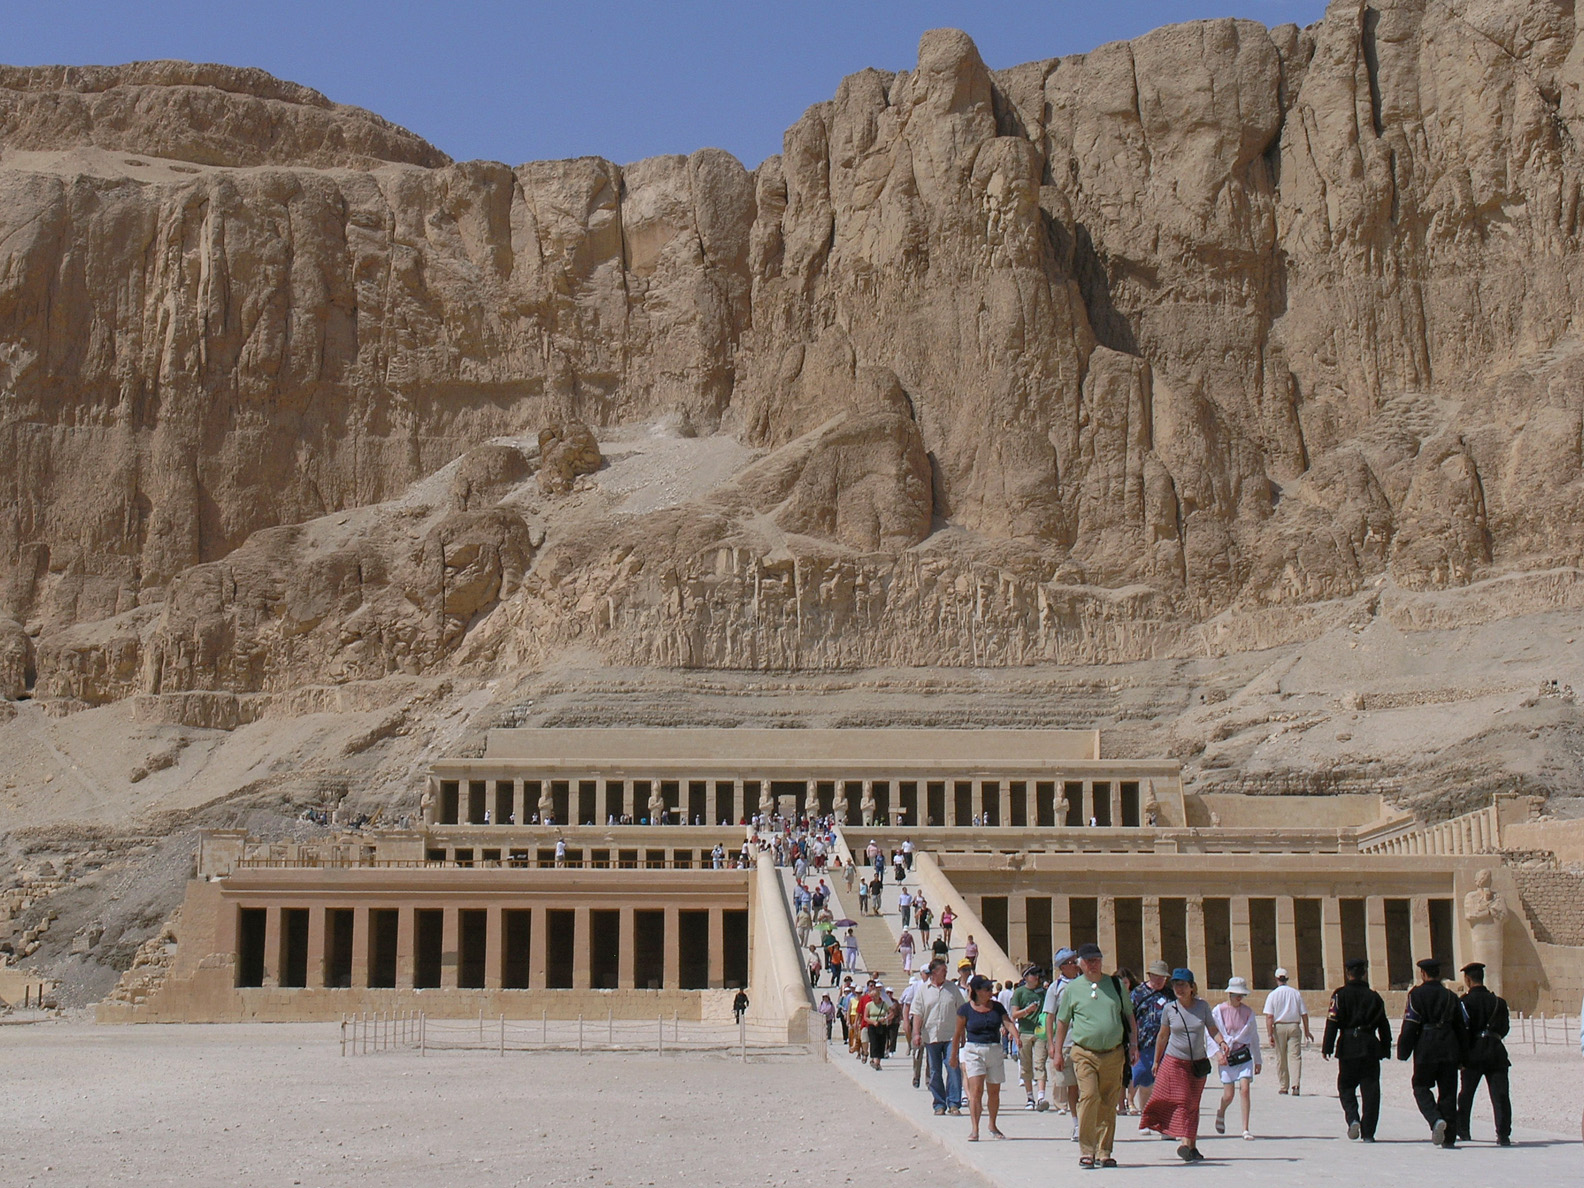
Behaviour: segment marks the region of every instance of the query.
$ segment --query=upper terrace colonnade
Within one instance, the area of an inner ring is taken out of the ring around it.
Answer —
[[[1044,827],[1181,825],[1185,823],[1178,765],[1170,761],[1103,759],[1097,730],[756,729],[541,729],[493,729],[481,758],[441,760],[432,767],[424,802],[425,824],[604,824],[613,819],[655,823],[737,823],[759,812],[831,814],[844,824]]]

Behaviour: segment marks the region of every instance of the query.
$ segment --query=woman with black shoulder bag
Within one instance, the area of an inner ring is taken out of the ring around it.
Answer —
[[[1177,1155],[1187,1163],[1199,1162],[1204,1158],[1197,1147],[1200,1104],[1206,1079],[1214,1066],[1207,1050],[1212,1036],[1219,1046],[1224,1040],[1207,1003],[1198,997],[1195,975],[1187,968],[1177,968],[1172,972],[1171,985],[1175,1000],[1162,1009],[1154,1059],[1155,1088],[1141,1115],[1140,1130],[1152,1130],[1179,1140]]]

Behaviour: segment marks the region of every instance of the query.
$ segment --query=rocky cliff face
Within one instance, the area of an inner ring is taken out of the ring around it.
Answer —
[[[0,691],[94,704],[141,692],[258,692],[391,674],[536,668],[575,644],[612,663],[745,669],[1109,661],[1267,647],[1357,614],[1447,615],[1435,592],[1546,572],[1472,614],[1575,605],[1580,584],[1554,575],[1582,564],[1584,353],[1578,349],[1583,43],[1566,0],[1340,0],[1309,30],[1228,20],[1178,26],[1082,55],[990,72],[962,33],[927,33],[913,72],[856,74],[786,133],[784,152],[751,171],[714,149],[619,167],[601,160],[456,164],[402,129],[253,71],[159,63],[104,69],[0,70]],[[579,479],[557,437],[553,481],[534,482],[540,429],[588,425],[604,440],[639,422],[667,426],[688,465],[674,498],[618,491],[621,463]]]

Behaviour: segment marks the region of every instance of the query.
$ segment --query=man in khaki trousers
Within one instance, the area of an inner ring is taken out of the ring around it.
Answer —
[[[1078,948],[1076,956],[1083,975],[1066,986],[1057,1009],[1057,1026],[1051,1065],[1060,1073],[1069,1058],[1076,1069],[1079,1091],[1078,1117],[1081,1168],[1117,1167],[1113,1154],[1118,1100],[1121,1094],[1124,1068],[1138,1059],[1131,1000],[1115,977],[1104,974],[1103,954],[1099,947],[1088,942]],[[1072,1041],[1070,1057],[1062,1050],[1070,1032]]]
[[[1275,972],[1277,986],[1266,998],[1263,1011],[1266,1018],[1268,1040],[1275,1051],[1280,1093],[1298,1096],[1300,1092],[1303,1042],[1313,1043],[1308,1012],[1301,993],[1289,984],[1289,975],[1287,969],[1279,968]]]

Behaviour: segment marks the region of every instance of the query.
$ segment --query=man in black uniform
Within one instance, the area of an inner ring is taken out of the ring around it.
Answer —
[[[1399,1060],[1414,1059],[1412,1085],[1416,1104],[1431,1129],[1432,1143],[1447,1149],[1455,1147],[1457,1104],[1458,1072],[1466,1051],[1466,1030],[1461,1002],[1441,981],[1439,961],[1428,958],[1418,962],[1422,982],[1409,993],[1397,1053]]]
[[[1380,1063],[1391,1051],[1391,1034],[1383,1000],[1367,983],[1368,962],[1360,958],[1346,962],[1347,983],[1332,994],[1323,1040],[1323,1057],[1328,1061],[1334,1054],[1338,1060],[1337,1088],[1350,1138],[1374,1143],[1380,1108]]]
[[[1484,964],[1475,962],[1462,967],[1466,991],[1461,1000],[1468,1036],[1468,1051],[1461,1077],[1461,1089],[1458,1096],[1457,1131],[1459,1139],[1469,1142],[1472,1107],[1481,1079],[1485,1080],[1492,1103],[1498,1146],[1511,1146],[1512,1113],[1509,1092],[1509,1060],[1503,1040],[1510,1028],[1508,1004],[1484,985]]]

